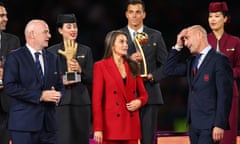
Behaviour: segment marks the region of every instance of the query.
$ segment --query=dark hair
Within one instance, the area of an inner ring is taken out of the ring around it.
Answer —
[[[0,2],[0,6],[5,7],[4,3],[2,2]]]
[[[128,0],[127,4],[126,5],[126,10],[127,10],[129,5],[133,5],[140,4],[142,5],[143,11],[145,11],[145,5],[144,1],[140,0]]]
[[[121,34],[126,36],[127,38],[127,34],[125,32],[121,31],[117,31],[119,30],[115,31],[112,31],[108,32],[105,38],[105,50],[104,57],[102,58],[107,58],[111,56],[112,56],[112,46],[113,46],[117,36]]]
[[[105,50],[103,59],[105,59],[112,56],[113,52],[112,49],[113,44],[114,46],[114,42],[115,42],[118,35],[126,35],[124,36],[128,37],[127,33],[124,32],[119,30],[116,30],[108,32],[105,38]],[[133,76],[135,76],[139,75],[140,71],[139,65],[134,61],[129,58],[129,56],[126,56],[125,58],[127,61],[129,65],[130,69],[131,72]]]

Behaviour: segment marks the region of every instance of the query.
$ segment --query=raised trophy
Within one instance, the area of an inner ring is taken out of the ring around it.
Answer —
[[[139,51],[142,56],[142,61],[139,61],[140,69],[140,76],[143,77],[147,77],[147,65],[144,53],[141,45],[145,44],[148,40],[148,36],[147,34],[143,32],[139,32],[139,34],[138,32],[134,38],[137,50]]]
[[[64,76],[63,74],[63,82],[66,83],[66,82],[69,83],[74,83],[81,82],[81,77],[80,73],[76,72],[77,71],[72,71],[69,64],[71,60],[76,58],[77,48],[78,44],[73,40],[64,40],[64,46],[65,50],[64,51],[59,49],[58,52],[58,53],[62,55],[66,58],[67,66],[67,73],[66,71]]]

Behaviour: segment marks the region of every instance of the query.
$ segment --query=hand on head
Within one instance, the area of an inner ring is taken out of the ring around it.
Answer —
[[[175,46],[175,47],[180,48],[182,48],[184,45],[184,39],[185,39],[187,35],[187,30],[188,32],[187,28],[183,29],[177,36],[177,40]]]

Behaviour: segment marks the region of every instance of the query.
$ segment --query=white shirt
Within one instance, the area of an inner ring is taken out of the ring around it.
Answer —
[[[41,66],[43,74],[44,74],[44,63],[43,58],[42,51],[37,51],[31,47],[27,44],[26,45],[27,47],[31,53],[32,57],[33,57],[34,61],[36,61],[35,52],[37,52],[42,53],[39,55],[39,59]]]
[[[211,47],[209,44],[204,50],[200,52],[201,56],[199,60],[197,68],[199,68],[203,61],[206,56],[211,49]]]
[[[128,26],[128,29],[130,33],[132,40],[133,42],[134,40],[134,32],[140,32],[138,33],[143,32],[143,26],[139,29],[136,31],[132,29]]]

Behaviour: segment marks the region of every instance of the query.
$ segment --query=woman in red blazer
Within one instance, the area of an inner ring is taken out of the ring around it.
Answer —
[[[233,91],[232,106],[229,118],[230,126],[230,130],[225,131],[223,139],[220,143],[221,144],[236,144],[237,131],[238,127],[238,92],[237,81],[240,77],[240,41],[238,37],[229,34],[225,32],[224,28],[225,24],[230,22],[230,20],[227,11],[228,13],[228,8],[226,2],[211,2],[209,6],[209,15],[208,19],[209,25],[212,31],[212,32],[208,34],[208,40],[211,46],[215,48],[218,51],[225,54],[228,58],[231,64],[234,74],[233,72],[234,80]]]
[[[134,62],[127,58],[128,43],[127,42],[127,34],[121,31],[112,31],[107,34],[105,41],[105,51],[104,58],[94,64],[93,79],[93,95],[92,99],[93,117],[93,121],[94,139],[97,143],[108,144],[137,144],[139,139],[141,138],[141,131],[139,113],[138,109],[147,103],[148,95],[144,87],[142,79],[139,75],[139,69],[138,64]]]

